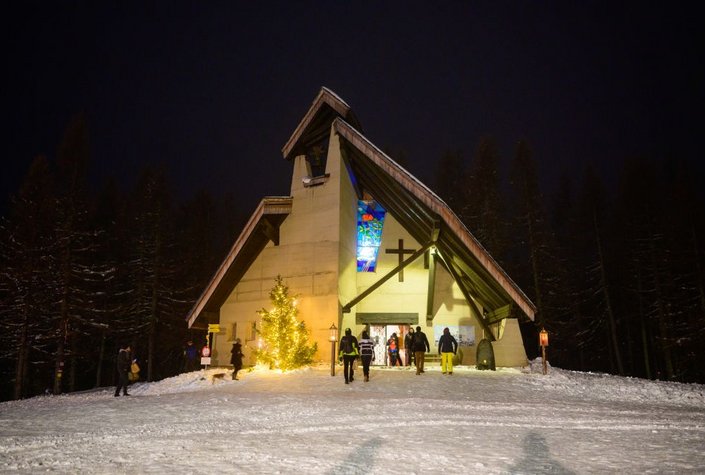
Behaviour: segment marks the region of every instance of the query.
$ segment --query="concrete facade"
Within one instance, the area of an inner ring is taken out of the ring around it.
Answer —
[[[341,308],[398,265],[398,255],[385,253],[386,249],[398,249],[399,239],[403,240],[404,248],[417,249],[422,247],[389,212],[385,220],[376,273],[356,272],[357,193],[343,159],[337,134],[331,129],[328,145],[325,183],[306,187],[303,180],[311,174],[304,155],[294,157],[291,187],[292,211],[279,228],[279,245],[269,242],[232,290],[219,311],[221,332],[215,336],[212,365],[228,365],[232,340],[238,336],[242,341],[245,354],[245,364],[253,364],[250,351],[259,344],[253,327],[258,325],[259,316],[256,311],[270,306],[269,293],[278,274],[282,276],[291,293],[298,296],[299,318],[305,322],[310,332],[310,338],[318,344],[317,361],[330,362],[329,327],[334,323],[340,330],[349,326],[358,337],[366,324],[358,322],[358,314],[379,314],[381,319],[390,314],[418,314],[418,319],[412,326],[420,325],[431,342],[433,355],[437,352],[434,342],[434,326],[459,326],[470,328],[475,337],[475,345],[462,348],[462,364],[474,364],[476,344],[482,337],[483,330],[450,274],[441,266],[437,267],[433,320],[426,321],[426,312],[429,272],[425,269],[423,256],[404,269],[404,282],[395,275],[345,314]],[[493,344],[497,366],[521,366],[527,363],[517,319],[504,319],[501,325],[495,324],[497,340]]]

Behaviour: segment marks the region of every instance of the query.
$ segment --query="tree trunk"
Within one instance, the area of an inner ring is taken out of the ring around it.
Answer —
[[[74,334],[69,336],[70,338],[70,362],[69,379],[68,388],[69,392],[74,392],[76,386],[77,360],[76,356],[77,352],[75,331]]]
[[[96,381],[95,388],[101,387],[102,373],[102,369],[104,362],[105,341],[106,337],[105,336],[105,332],[102,333],[98,362],[96,373]]]
[[[666,375],[667,379],[671,380],[674,376],[672,357],[670,349],[670,341],[668,329],[668,312],[664,298],[659,269],[656,256],[656,247],[654,242],[654,238],[651,238],[651,253],[652,265],[654,269],[654,278],[656,299],[658,314],[659,346],[665,367]]]
[[[624,371],[621,354],[619,348],[619,344],[616,325],[616,321],[612,307],[610,295],[608,290],[604,256],[602,246],[597,219],[596,213],[593,211],[593,222],[599,261],[603,293],[608,316],[613,353],[616,362],[619,375],[624,375]]]
[[[642,287],[641,270],[637,269],[637,291],[639,307],[639,315],[641,334],[642,346],[645,374],[647,379],[652,379],[652,376],[649,353],[649,342],[647,328],[647,317],[644,312],[644,307],[642,293]]]
[[[55,362],[53,394],[57,395],[62,393],[62,382],[64,362],[64,340],[63,336],[60,331],[57,347]]]
[[[24,387],[27,363],[28,351],[29,344],[28,341],[28,330],[27,326],[28,320],[28,309],[26,303],[23,307],[23,325],[20,334],[20,340],[18,344],[18,355],[16,369],[16,373],[14,389],[14,400],[21,399],[23,396],[23,391]]]
[[[529,209],[527,212],[527,221],[529,245],[530,257],[535,294],[538,320],[537,324],[542,327],[545,325],[545,313],[543,310],[542,295],[540,285],[539,266],[533,226],[533,217]]]
[[[697,233],[694,224],[691,224],[692,233],[693,237],[693,243],[696,271],[696,281],[698,286],[698,290],[700,299],[700,308],[701,312],[705,315],[705,286],[703,282],[703,275],[700,262],[699,241],[698,243]]]

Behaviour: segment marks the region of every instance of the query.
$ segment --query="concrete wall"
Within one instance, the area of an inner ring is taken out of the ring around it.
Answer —
[[[237,336],[241,338],[245,347],[245,364],[252,364],[251,351],[257,344],[257,340],[246,340],[249,335],[250,322],[260,320],[256,310],[272,307],[268,295],[274,284],[275,277],[281,274],[292,295],[298,295],[299,319],[305,321],[312,341],[318,342],[317,361],[330,361],[330,347],[327,343],[331,324],[338,324],[340,317],[338,292],[339,284],[338,274],[342,255],[349,252],[350,244],[341,245],[341,185],[348,178],[341,175],[342,166],[337,138],[331,137],[326,171],[330,176],[324,184],[310,187],[304,186],[303,179],[308,173],[305,156],[295,157],[291,186],[292,211],[280,227],[280,246],[269,243],[247,271],[221,308],[220,315],[221,327],[225,329],[237,323]],[[224,365],[229,363],[231,342],[225,336],[218,340],[213,364]],[[351,185],[345,191],[346,200],[344,207],[349,207]],[[350,225],[346,220],[342,228],[347,234]]]
[[[317,361],[330,362],[329,328],[333,323],[341,330],[349,326],[357,336],[365,326],[356,324],[357,312],[378,313],[418,313],[418,323],[431,341],[433,354],[437,352],[433,340],[433,325],[475,326],[475,346],[463,348],[463,364],[475,364],[476,343],[482,338],[482,329],[452,278],[442,266],[437,266],[434,318],[429,326],[426,321],[426,297],[428,282],[428,270],[424,268],[423,255],[404,269],[404,283],[394,276],[354,307],[350,313],[342,314],[341,307],[365,290],[398,265],[398,255],[385,253],[386,249],[398,249],[398,239],[404,239],[404,248],[417,250],[421,247],[390,213],[386,216],[376,273],[356,273],[356,228],[357,196],[341,156],[338,138],[332,133],[329,142],[326,171],[330,176],[323,185],[304,187],[303,178],[308,175],[305,157],[299,156],[294,159],[291,187],[292,212],[281,225],[279,247],[269,243],[233,290],[220,311],[221,334],[216,336],[213,358],[213,365],[228,365],[233,338],[238,337],[243,341],[246,365],[252,364],[251,351],[258,342],[252,331],[252,324],[259,321],[258,309],[270,308],[269,294],[277,275],[282,275],[292,295],[299,295],[299,318],[306,322],[312,340],[318,343]],[[526,364],[526,357],[517,320],[507,320],[501,340],[493,343],[497,364],[501,366],[517,366]],[[237,327],[233,335],[233,323]]]

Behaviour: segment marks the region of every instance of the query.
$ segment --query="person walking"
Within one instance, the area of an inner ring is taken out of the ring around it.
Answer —
[[[359,348],[357,338],[352,335],[350,327],[345,329],[345,334],[341,339],[339,345],[339,361],[343,359],[344,367],[345,384],[348,384],[354,380],[354,373],[353,364],[359,353]]]
[[[198,350],[195,346],[193,340],[188,340],[184,352],[185,366],[184,364],[185,372],[190,372],[198,370],[197,360],[198,362]]]
[[[427,338],[425,334],[421,331],[421,327],[417,325],[414,337],[414,348],[416,368],[416,374],[419,375],[424,372],[424,366],[425,352],[430,352],[430,346]]]
[[[453,356],[456,354],[458,345],[456,340],[450,333],[447,327],[443,331],[443,335],[439,338],[438,347],[438,352],[441,357],[441,368],[443,374],[453,374]]]
[[[242,362],[243,355],[242,350],[241,340],[237,337],[235,341],[231,350],[231,361],[230,361],[233,366],[232,380],[237,380],[237,374],[242,368],[243,363]]]
[[[387,347],[389,359],[389,365],[393,367],[397,365],[402,366],[401,359],[399,355],[399,343],[398,338],[396,333],[392,333],[391,337],[387,340]]]
[[[374,348],[375,344],[373,340],[369,338],[369,333],[366,331],[362,331],[362,339],[359,341],[360,355],[363,367],[364,382],[369,382],[369,370],[371,362],[374,361]]]
[[[121,389],[122,389],[124,396],[129,396],[128,392],[129,376],[132,361],[131,358],[131,349],[130,345],[125,345],[120,348],[117,359],[118,385],[117,385],[114,396],[119,398]]]
[[[414,331],[413,327],[410,327],[409,330],[405,336],[404,341],[404,347],[406,352],[405,355],[405,366],[411,366],[415,360],[414,356],[413,339],[414,335]]]

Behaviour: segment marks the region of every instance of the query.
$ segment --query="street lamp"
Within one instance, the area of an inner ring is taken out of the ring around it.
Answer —
[[[337,327],[333,323],[329,330],[329,340],[331,343],[331,376],[335,376],[335,349],[337,338]]]
[[[539,343],[541,347],[542,352],[542,356],[543,374],[546,375],[547,373],[546,349],[549,344],[548,341],[548,332],[544,329],[542,329],[539,334]]]

